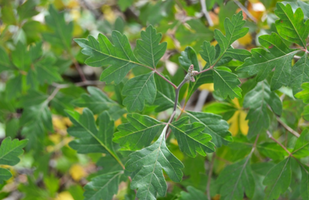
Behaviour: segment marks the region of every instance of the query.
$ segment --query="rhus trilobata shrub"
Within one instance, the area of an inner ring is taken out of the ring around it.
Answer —
[[[307,127],[309,116],[309,70],[308,44],[309,26],[309,5],[301,1],[277,3],[272,14],[273,24],[268,21],[270,29],[256,37],[259,47],[235,48],[238,43],[249,37],[257,28],[245,20],[242,11],[225,18],[216,29],[210,29],[198,19],[188,19],[174,23],[166,23],[164,28],[156,26],[161,19],[164,23],[164,15],[156,15],[154,11],[171,9],[184,4],[166,0],[147,4],[141,10],[139,23],[153,22],[141,31],[139,36],[135,35],[132,43],[128,32],[124,32],[124,21],[118,17],[114,25],[104,22],[102,30],[95,38],[86,31],[71,43],[78,22],[67,22],[64,15],[58,12],[54,6],[49,6],[44,25],[40,35],[26,33],[29,28],[21,25],[23,32],[20,37],[26,37],[0,48],[0,70],[6,79],[5,90],[1,92],[1,118],[4,122],[6,135],[0,146],[0,184],[13,177],[8,167],[16,165],[22,152],[26,148],[25,159],[31,164],[26,183],[17,187],[25,199],[60,197],[61,190],[66,191],[75,199],[110,200],[114,198],[125,199],[166,199],[195,200],[215,199],[232,200],[309,199],[309,131]],[[36,14],[34,1],[28,1],[17,8],[16,21],[31,27],[40,26],[30,18]],[[212,93],[203,109],[194,109],[191,99],[206,89]],[[207,1],[207,8],[202,2],[202,9],[205,16],[216,5],[222,9],[220,13],[241,3],[224,5],[221,1]],[[68,169],[72,181],[69,186],[62,186],[57,176],[67,173]],[[86,68],[95,70],[100,68],[98,81],[85,74]],[[75,68],[81,78],[81,82],[69,80],[71,70]],[[118,1],[119,9],[126,10],[133,2]],[[182,47],[173,52],[170,46],[177,40]],[[171,61],[179,66],[175,73],[171,73]],[[4,4],[1,15],[15,15],[4,11],[10,4]],[[169,30],[168,34],[162,35],[157,29]],[[4,17],[4,23],[15,23]],[[182,42],[194,45],[183,47]],[[30,166],[22,162],[18,166]],[[2,191],[3,196],[10,194]],[[246,16],[250,14],[245,8]]]

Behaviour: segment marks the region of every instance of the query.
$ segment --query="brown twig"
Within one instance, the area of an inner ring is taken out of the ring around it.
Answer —
[[[212,21],[210,16],[208,12],[207,13],[206,1],[204,0],[200,0],[201,5],[202,9],[202,13],[203,13],[210,27],[214,26],[214,25],[213,21]]]
[[[283,145],[277,140],[273,137],[271,133],[267,130],[266,132],[267,132],[268,137],[274,141],[282,147],[289,155],[290,156],[292,156],[292,153]]]
[[[277,120],[284,128],[295,136],[298,137],[300,137],[300,134],[292,129],[292,128],[287,125],[278,117],[277,116]]]
[[[80,76],[83,82],[84,81],[85,82],[86,80],[87,82],[87,80],[80,66],[76,60],[74,58],[73,61],[74,65]]]
[[[213,172],[213,168],[214,162],[216,155],[215,151],[212,156],[212,159],[210,163],[210,167],[208,175],[207,185],[206,188],[206,192],[208,200],[211,200],[210,189],[211,177]]]

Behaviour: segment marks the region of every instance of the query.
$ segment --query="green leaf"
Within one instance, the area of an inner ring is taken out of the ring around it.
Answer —
[[[221,58],[226,52],[230,47],[231,44],[238,39],[246,35],[249,30],[249,28],[242,28],[245,23],[243,19],[242,11],[232,16],[231,20],[228,18],[225,19],[224,24],[226,35],[225,37],[222,33],[222,32],[216,29],[214,32],[215,36],[216,41],[217,40],[220,47],[220,52],[217,58],[217,60],[221,59]]]
[[[29,90],[26,95],[23,95],[20,100],[19,103],[24,107],[29,107],[37,105],[43,103],[48,97],[47,95],[41,92],[34,90]]]
[[[300,136],[297,140],[294,147],[292,154],[297,158],[307,157],[309,153],[309,129],[305,129],[300,135]]]
[[[141,111],[143,110],[145,105],[145,101],[150,104],[154,102],[156,95],[156,86],[154,78],[154,72],[149,72],[151,73],[141,75],[133,78],[128,81],[125,85],[122,91],[122,94],[126,96],[126,97],[123,102],[123,103],[127,108],[130,112],[135,111]]]
[[[89,109],[85,108],[80,116],[78,112],[67,111],[69,117],[74,126],[69,128],[68,131],[69,134],[77,138],[68,144],[79,153],[83,154],[88,153],[106,153],[107,150],[111,155],[114,155],[114,151],[113,147],[112,140],[114,129],[114,122],[110,118],[107,112],[101,113],[98,118],[99,129],[97,129],[93,114]]]
[[[121,176],[123,175],[123,171],[114,171],[116,172],[111,172],[106,174],[102,174],[97,176],[90,181],[84,188],[85,189],[84,196],[86,200],[112,200],[114,194],[117,194]]]
[[[201,57],[207,62],[207,65],[205,65],[209,67],[216,63],[215,57],[216,55],[216,51],[214,46],[209,43],[211,42],[205,41],[204,42],[201,48],[203,49],[200,52]]]
[[[265,199],[269,200],[278,199],[280,195],[281,194],[287,190],[290,184],[291,180],[292,173],[291,168],[291,157],[289,157],[279,163],[272,168],[270,170],[266,176],[263,182],[264,185],[266,185],[265,194]]]
[[[86,59],[85,63],[91,66],[96,67],[106,66],[111,65],[106,69],[105,69],[101,75],[100,80],[110,83],[113,81],[117,84],[121,82],[125,76],[132,68],[140,65],[134,55],[131,49],[130,44],[126,36],[116,31],[113,31],[112,36],[112,40],[114,45],[110,42],[106,36],[99,33],[98,40],[91,36],[88,37],[88,40],[84,39],[74,39],[82,48],[82,53],[90,57]]]
[[[38,3],[38,1],[34,0],[29,0],[25,2],[20,6],[18,7],[17,12],[18,10],[18,14],[20,21],[21,21],[27,18],[29,18],[38,14],[38,13],[35,9],[35,8]]]
[[[6,95],[8,100],[15,98],[21,94],[22,90],[22,85],[24,76],[20,74],[18,74],[14,77],[9,79],[6,84],[6,90],[5,88]]]
[[[182,178],[182,173],[181,169],[185,166],[170,152],[166,146],[165,136],[167,125],[163,130],[158,140],[151,145],[141,150],[134,152],[129,155],[129,159],[125,165],[126,173],[130,174],[132,180],[131,185],[131,189],[138,189],[137,194],[137,198],[142,199],[148,199],[155,200],[157,196],[161,197],[165,196],[167,189],[167,185],[163,175],[163,169],[172,181],[176,182],[180,182]]]
[[[207,105],[206,106],[203,110],[204,112],[213,113],[219,115],[221,115],[224,120],[227,120],[231,118],[237,110],[232,104],[221,102],[214,102]]]
[[[303,83],[302,86],[303,91],[302,89],[302,91],[297,93],[295,96],[296,97],[303,100],[304,103],[309,103],[309,83]]]
[[[118,3],[117,1],[119,8],[120,6],[120,10],[123,12],[129,7],[133,4],[134,0],[118,0]]]
[[[12,51],[12,61],[14,65],[18,68],[22,70],[28,70],[30,68],[31,62],[29,51],[27,51],[27,46],[21,42],[19,41],[16,46],[14,51]]]
[[[127,119],[129,123],[121,124],[116,128],[120,131],[116,133],[115,133],[113,141],[119,143],[121,147],[125,147],[130,150],[136,150],[149,145],[157,134],[163,128],[164,124],[152,118],[145,115],[141,115],[136,113],[134,114],[129,114],[127,115]]]
[[[201,191],[191,186],[188,186],[187,189],[188,192],[181,191],[180,194],[180,196],[179,200],[206,200],[207,198],[207,196]]]
[[[26,140],[20,140],[20,141],[17,139],[11,140],[11,138],[9,136],[2,141],[0,148],[0,165],[8,165],[13,166],[17,164],[20,160],[18,157],[19,156],[23,153],[23,149],[26,145],[28,141]],[[7,180],[12,176],[9,170],[2,168],[0,168],[0,184],[4,183],[2,182],[6,180]]]
[[[71,22],[67,24],[64,17],[64,13],[58,13],[54,6],[50,5],[48,10],[49,14],[45,17],[45,21],[47,25],[53,32],[43,33],[42,35],[44,39],[44,40],[48,41],[51,45],[63,48],[70,52],[71,50],[71,45],[73,30],[73,23]]]
[[[174,106],[175,96],[175,89],[168,83],[163,79],[157,75],[155,75],[155,80],[157,91],[156,99],[155,100],[153,104],[157,106],[155,110],[156,112],[160,112],[165,110]],[[167,76],[165,77],[168,79],[169,79]]]
[[[189,111],[185,113],[191,118],[189,119],[193,122],[199,122],[199,123],[204,125],[204,128],[203,133],[205,133],[211,135],[212,139],[211,140],[216,146],[217,147],[221,147],[222,145],[226,145],[230,143],[233,140],[231,134],[228,129],[229,129],[229,126],[227,122],[221,118],[221,116],[210,113],[200,112],[191,112]]]
[[[127,112],[122,108],[115,102],[109,98],[99,89],[95,87],[90,86],[86,88],[89,93],[89,95],[87,94],[83,94],[77,99],[73,101],[73,104],[79,107],[86,107],[90,109],[94,114],[99,114],[103,112],[103,111],[107,111],[113,120],[116,120],[122,116],[122,115]]]
[[[219,175],[219,176],[216,182],[217,184],[221,185],[220,190],[221,199],[224,200],[242,200],[245,192],[250,199],[253,196],[255,188],[255,183],[249,163],[250,158],[251,154],[242,160],[226,167]]]
[[[300,188],[301,197],[304,199],[309,199],[309,167],[305,166],[306,165],[301,165],[301,169],[302,175],[300,186],[301,190]]]
[[[241,90],[238,86],[241,82],[238,80],[237,75],[232,73],[230,69],[226,67],[215,67],[213,71],[214,86],[215,90],[221,97],[225,99],[228,95],[232,100],[234,97],[241,98]]]
[[[282,109],[282,103],[278,95],[271,91],[268,84],[265,82],[259,82],[256,87],[246,94],[243,105],[244,108],[250,108],[246,118],[249,122],[249,126],[248,137],[251,138],[262,132],[266,131],[270,124],[270,117],[268,113],[268,109],[267,106],[269,105],[274,112],[278,115],[281,115]]]
[[[186,47],[184,51],[181,52],[181,56],[179,58],[179,62],[184,69],[186,72],[192,63],[195,71],[200,71],[199,63],[197,57],[196,53],[192,47]]]
[[[308,74],[309,68],[309,61],[308,56],[309,55],[305,54],[300,58],[302,59],[298,60],[292,68],[292,73],[290,85],[291,86],[293,90],[293,94],[295,95],[296,93],[301,91],[301,85],[303,85],[303,87],[306,83],[304,82],[309,82],[309,72]],[[301,98],[300,96],[296,98]],[[308,104],[309,102],[309,101],[307,102]]]
[[[282,160],[288,155],[286,151],[279,145],[276,143],[269,143],[265,142],[265,143],[257,145],[257,148],[260,153],[265,156],[274,160]]]
[[[54,82],[62,81],[61,75],[59,73],[57,69],[58,68],[53,67],[54,62],[55,64],[55,59],[51,57],[43,57],[45,58],[41,58],[38,62],[35,63],[35,68],[37,72],[37,79],[41,84],[48,83],[50,84]]]
[[[203,124],[196,122],[189,124],[188,123],[188,117],[184,117],[176,121],[169,125],[177,140],[181,151],[192,157],[195,157],[197,152],[198,153],[203,156],[206,156],[206,153],[209,153],[214,152],[214,145],[211,141],[210,143],[211,137],[211,136],[202,131],[206,128]]]
[[[283,86],[286,86],[290,84],[291,76],[292,58],[297,52],[289,48],[275,32],[270,35],[264,35],[259,37],[259,41],[263,47],[265,47],[268,51],[261,49],[257,48],[251,50],[252,56],[251,58],[246,59],[244,64],[236,69],[241,72],[247,72],[249,76],[257,75],[257,81],[261,81],[268,77],[272,70],[275,68],[274,73],[271,79],[270,85],[272,90],[276,90]]]
[[[0,47],[0,72],[10,69],[12,66],[11,62],[7,53],[3,47]]]
[[[294,14],[291,5],[287,4],[285,6],[281,3],[277,3],[275,13],[279,18],[280,19],[276,21],[276,28],[280,36],[286,40],[300,45],[301,46],[306,47],[306,38],[308,37],[309,29],[309,21],[308,19],[305,23],[304,19],[304,15],[303,12],[301,8],[298,8]]]
[[[146,31],[142,31],[141,34],[141,40],[137,40],[136,47],[134,50],[137,60],[139,60],[141,64],[142,63],[155,69],[158,62],[164,54],[166,50],[167,44],[166,42],[160,44],[161,38],[162,38],[162,34],[160,33],[156,34],[156,29],[151,26],[151,25],[146,28]]]

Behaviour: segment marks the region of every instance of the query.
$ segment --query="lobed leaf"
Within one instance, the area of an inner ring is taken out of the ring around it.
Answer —
[[[306,82],[309,82],[309,59],[307,54],[305,54],[300,58],[302,59],[298,60],[292,68],[291,75],[290,87],[293,89],[293,94],[295,95],[296,93],[301,91],[301,85]],[[308,101],[307,103],[309,103]]]
[[[181,151],[192,157],[195,157],[197,152],[198,153],[203,156],[206,156],[206,153],[209,153],[214,152],[214,145],[211,141],[210,143],[211,137],[211,136],[202,131],[206,128],[203,124],[197,122],[191,123],[193,124],[188,124],[188,117],[184,117],[176,121],[169,125],[177,140]]]
[[[278,199],[280,195],[281,194],[287,190],[290,184],[291,180],[292,173],[291,168],[291,157],[288,157],[270,169],[263,182],[264,185],[266,185],[265,194],[265,199],[273,200],[274,199]]]
[[[129,155],[129,159],[125,166],[126,172],[131,176],[132,180],[131,185],[131,189],[137,189],[137,198],[141,199],[154,200],[158,197],[162,197],[165,196],[167,189],[167,185],[165,180],[163,174],[162,170],[164,170],[172,181],[180,182],[182,178],[182,173],[181,169],[185,166],[170,152],[166,146],[165,136],[167,125],[163,130],[158,140],[151,145],[141,150],[134,152]]]
[[[160,77],[157,75],[155,75],[155,81],[157,90],[157,94],[155,100],[153,104],[157,106],[155,110],[156,112],[160,112],[165,110],[174,106],[175,96],[175,89],[168,83]],[[167,76],[165,77],[168,79],[169,79]]]
[[[191,186],[188,186],[187,189],[188,192],[181,191],[180,193],[180,197],[179,200],[206,200],[207,198],[207,196],[201,191]]]
[[[120,131],[116,133],[115,134],[113,141],[118,143],[122,146],[120,147],[125,147],[130,150],[136,150],[149,145],[157,134],[163,128],[164,124],[152,118],[145,115],[141,115],[136,113],[132,114],[127,114],[127,119],[129,123],[121,124],[116,128]]]
[[[127,97],[123,100],[123,104],[127,107],[128,111],[132,112],[133,111],[141,111],[144,109],[145,101],[150,104],[154,102],[156,95],[157,91],[156,90],[156,86],[154,76],[154,72],[149,72],[151,73],[141,75],[133,78],[128,81],[125,85],[121,93]]]
[[[309,130],[307,129],[305,129],[300,135],[296,142],[292,153],[296,158],[300,158],[307,157],[309,153]]]
[[[304,16],[303,12],[301,8],[298,8],[294,14],[290,4],[283,5],[282,3],[277,3],[275,13],[279,18],[280,19],[276,21],[276,28],[280,36],[286,40],[300,45],[301,46],[306,47],[306,38],[308,37],[309,31],[309,20],[304,21]]]

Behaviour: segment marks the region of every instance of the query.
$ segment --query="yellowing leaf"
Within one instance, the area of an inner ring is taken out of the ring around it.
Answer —
[[[207,90],[211,92],[215,91],[214,90],[214,84],[212,83],[206,83],[208,84],[204,84],[199,87],[200,90]]]
[[[111,8],[110,6],[106,5],[105,5],[101,7],[101,9],[104,15],[104,18],[108,21],[113,23],[116,19],[116,17],[115,13]]]
[[[54,144],[58,144],[61,140],[61,135],[57,134],[51,134],[53,135],[49,135],[49,138]]]
[[[55,199],[53,200],[74,200],[71,194],[67,191],[62,191],[64,192],[59,193]]]
[[[70,9],[79,7],[79,3],[78,0],[70,0],[67,5],[67,8],[71,8]]]
[[[238,40],[239,43],[244,46],[249,45],[250,45],[252,41],[252,37],[250,33],[247,33],[245,36],[239,39]]]
[[[53,116],[52,121],[54,130],[58,131],[61,130],[62,130],[66,131],[67,127],[66,126],[66,122],[62,119],[64,118],[60,117]]]
[[[234,114],[228,121],[228,122],[230,125],[229,131],[231,132],[233,136],[238,135],[236,134],[240,131],[243,135],[247,135],[249,128],[248,124],[248,120],[245,120],[247,114],[243,111],[242,111],[237,98],[234,98],[232,101],[237,109],[238,109]]]
[[[75,164],[70,168],[69,172],[71,176],[74,179],[72,180],[78,181],[87,176],[87,174],[82,166],[78,164]]]
[[[243,134],[246,135],[247,135],[249,128],[248,124],[248,120],[245,120],[247,114],[243,111],[240,111],[239,116],[240,129]]]

